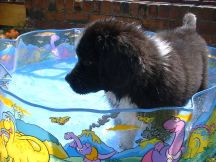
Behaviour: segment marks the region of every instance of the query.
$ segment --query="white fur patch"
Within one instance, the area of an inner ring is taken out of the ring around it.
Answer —
[[[137,108],[137,105],[131,102],[131,99],[129,97],[125,97],[119,100],[117,100],[116,96],[111,92],[107,92],[106,95],[109,101],[112,106],[112,108],[126,109],[129,108]],[[132,125],[137,124],[137,120],[136,113],[127,113],[123,112],[119,114],[118,117],[121,121],[122,123],[130,125],[132,124],[134,124]]]
[[[111,92],[107,92],[106,95],[109,101],[112,106],[112,108],[125,109],[135,109],[139,107],[136,104],[132,103],[130,98],[128,97],[123,97],[122,99],[118,100],[117,99],[115,95]],[[122,124],[133,125],[138,125],[142,124],[137,120],[137,113],[135,112],[122,112],[118,115],[118,119],[121,120]]]
[[[122,99],[118,100],[117,99],[115,95],[111,92],[107,92],[106,95],[106,96],[110,103],[113,107],[114,108],[137,108],[137,105],[131,102],[131,99],[128,97],[123,97]]]
[[[151,38],[151,39],[155,44],[159,52],[162,57],[169,57],[169,54],[172,50],[172,48],[169,42],[165,40],[163,40],[159,37],[158,36],[154,36],[149,38]]]
[[[143,27],[140,25],[135,26],[138,28],[136,29],[141,29]]]
[[[115,120],[117,122],[116,125],[120,124],[127,125],[134,125],[138,126],[142,130],[143,130],[150,125],[149,124],[145,124],[137,119],[137,113],[135,112],[120,112]],[[121,109],[126,108],[131,108],[133,109],[138,108],[136,104],[132,103],[130,97],[126,96],[119,100],[117,100],[116,96],[112,92],[108,92],[107,91],[106,96],[112,106],[112,108],[117,108]],[[117,132],[119,140],[120,140],[119,146],[124,149],[128,149],[133,147],[136,135],[138,131],[136,130],[132,130],[128,131],[121,131]]]

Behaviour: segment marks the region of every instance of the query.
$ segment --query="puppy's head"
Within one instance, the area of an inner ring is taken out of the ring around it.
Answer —
[[[76,65],[72,71],[66,76],[66,80],[74,91],[81,94],[85,94],[91,92],[95,92],[101,90],[109,91],[113,91],[116,89],[121,89],[129,85],[132,80],[133,76],[138,74],[140,70],[139,64],[140,60],[139,55],[139,49],[136,45],[140,36],[139,29],[133,24],[129,24],[125,23],[112,19],[106,19],[97,21],[89,25],[84,32],[77,46],[76,51],[78,57],[78,61]],[[136,38],[138,40],[133,40]]]

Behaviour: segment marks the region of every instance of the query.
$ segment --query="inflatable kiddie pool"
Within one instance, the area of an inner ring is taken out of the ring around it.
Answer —
[[[82,161],[91,162],[107,161],[136,162],[140,161],[153,162],[164,162],[189,161],[200,162],[208,160],[213,162],[216,151],[216,124],[215,120],[216,116],[216,48],[209,47],[210,52],[209,59],[209,89],[195,94],[185,107],[152,108],[147,110],[139,109],[131,109],[111,110],[102,91],[85,95],[79,95],[73,92],[64,80],[65,75],[70,71],[77,61],[74,48],[74,43],[82,29],[70,29],[68,30],[53,30],[35,31],[21,35],[14,41],[3,39],[0,40],[0,128],[0,161],[27,162],[69,161],[76,162]],[[114,125],[113,121],[119,113],[132,113],[139,112],[146,115],[137,117],[144,124],[152,125],[150,127],[142,128],[136,125]],[[128,149],[122,149],[118,143],[122,140],[120,136],[116,136],[120,131],[126,133],[134,130],[138,131],[132,148]],[[154,127],[154,123],[155,119],[152,114],[176,111],[176,116],[160,122],[158,127]]]

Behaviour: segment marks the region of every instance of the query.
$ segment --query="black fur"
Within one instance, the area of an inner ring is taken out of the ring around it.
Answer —
[[[154,42],[148,37],[144,33],[143,29],[138,28],[135,24],[131,24],[112,19],[106,19],[93,22],[85,30],[79,42],[76,50],[78,57],[78,62],[72,72],[67,75],[66,79],[74,91],[80,94],[84,94],[101,90],[113,92],[119,100],[126,96],[130,97],[132,102],[141,108],[146,108],[170,106],[183,106],[193,94],[206,88],[207,86],[207,56],[208,54],[206,42],[199,36],[194,28],[184,27],[180,27],[174,30],[157,33],[158,36],[170,43],[172,50],[169,54],[169,60],[161,56]],[[164,65],[165,62],[168,66]]]

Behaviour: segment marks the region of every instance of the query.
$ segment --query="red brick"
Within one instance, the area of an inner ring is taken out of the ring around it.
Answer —
[[[146,18],[147,16],[147,11],[148,7],[147,4],[143,3],[141,3],[139,4],[138,13],[138,17],[142,18]]]
[[[67,24],[67,22],[63,23],[62,22],[58,22],[55,24],[55,28],[60,29],[73,28],[74,27],[73,24],[68,22]]]
[[[200,8],[201,15],[200,13],[201,19],[206,20],[206,19],[216,21],[216,8],[202,8],[201,10]]]
[[[213,20],[216,21],[216,11],[214,11]]]
[[[183,16],[187,13],[189,12],[190,8],[189,6],[171,6],[170,9],[169,13],[169,17],[172,19],[181,19],[182,21]]]
[[[50,1],[48,9],[48,11],[52,12],[56,12],[56,5],[55,1]]]
[[[169,21],[169,26],[172,30],[173,29],[182,25],[182,20],[178,19],[180,20],[177,20]]]
[[[210,44],[211,45],[215,47],[216,47],[216,34],[214,35],[212,35],[212,39],[210,40],[212,40]]]
[[[215,15],[216,13],[216,8],[212,8],[210,7],[206,8],[202,7],[192,7],[190,11],[191,12],[195,14],[196,14],[197,18],[203,20],[210,20],[215,21],[216,19]]]
[[[36,21],[35,19],[34,23],[34,27],[38,28],[43,29],[42,24],[44,23],[41,21]]]
[[[43,8],[41,6],[42,0],[32,0],[32,7],[35,8]]]
[[[74,24],[70,22],[63,22],[65,23],[55,22],[48,23],[45,21],[37,21],[36,24],[35,28],[36,27],[42,29],[49,29],[47,28],[51,29],[49,28],[56,29],[61,29],[72,28],[76,27],[81,28],[79,27],[84,27],[84,24]]]
[[[48,10],[49,5],[49,1],[45,0],[42,0],[41,4],[40,4],[42,9],[47,10]],[[33,1],[35,0],[31,0]]]
[[[197,30],[201,33],[209,34],[216,35],[216,22],[201,21],[198,21],[197,24]]]
[[[49,21],[54,21],[55,19],[55,14],[57,13],[53,12],[45,12],[44,16],[45,14],[45,19]],[[46,22],[49,23],[51,22]]]
[[[92,12],[93,8],[93,4],[92,1],[83,1],[83,11],[86,12]]]
[[[49,5],[49,1],[47,0],[42,0],[41,4],[41,8],[45,10],[48,10]]]
[[[59,22],[61,22],[65,21],[65,14],[62,10],[62,12],[57,12],[55,15],[55,20]]]
[[[81,22],[87,22],[88,20],[88,16],[89,18],[88,14],[80,12],[67,12],[66,15],[66,20],[70,21]]]
[[[170,28],[169,27],[169,21],[157,19],[144,19],[143,22],[144,27],[147,29],[154,31],[166,29]]]
[[[99,14],[100,13],[101,5],[101,1],[92,1],[93,5],[93,11],[94,13],[98,13]]]
[[[57,11],[61,11],[64,10],[64,0],[56,0],[56,7]]]
[[[90,21],[94,21],[99,19],[110,18],[112,17],[110,16],[101,15],[97,15],[93,14],[95,15],[90,15],[89,20]]]
[[[169,16],[170,6],[168,5],[160,5],[158,11],[158,17],[163,18],[167,18],[168,20]]]
[[[155,4],[151,5],[148,5],[148,16],[151,17],[157,17],[158,15],[158,5],[153,5]]]
[[[74,0],[65,0],[65,7],[66,11],[72,11],[73,9],[74,4]]]
[[[32,10],[28,10],[27,14],[28,12],[28,17],[35,20],[45,20],[44,11],[40,9],[34,8],[30,9]]]
[[[181,14],[179,10],[182,8],[179,6],[170,6],[170,12],[169,16],[171,19],[175,19],[180,18]]]
[[[161,27],[160,25],[161,28],[159,29],[164,29],[162,30],[166,29],[164,30],[169,29],[170,29],[170,21],[168,20],[161,20],[161,23],[160,21]]]
[[[25,0],[25,5],[26,9],[28,9],[32,8],[32,0]]]
[[[140,25],[139,21],[144,24],[145,28],[152,30],[158,30],[170,28],[174,28],[182,24],[182,19],[185,13],[189,11],[194,13],[198,16],[197,24],[198,32],[202,34],[209,44],[216,44],[216,9],[209,7],[186,5],[181,5],[173,4],[168,7],[164,3],[156,2],[143,1],[133,0],[126,2],[122,0],[116,1],[112,0],[98,0],[78,2],[77,1],[75,5],[75,0],[55,0],[56,3],[53,6],[55,12],[47,12],[50,0],[26,0],[25,3],[28,15],[31,14],[29,21],[33,22],[33,26],[37,26],[41,28],[67,28],[79,26],[83,26],[87,22],[95,20],[112,16],[117,16],[120,20],[130,22],[136,22]],[[80,12],[75,12],[74,7],[78,11]],[[158,1],[163,1],[161,0],[155,0]]]
[[[70,28],[82,28],[86,25],[84,24],[79,24],[73,23],[75,24],[71,23],[57,23],[55,28],[61,29]]]
[[[129,10],[131,11],[129,11],[131,16],[134,17],[138,17],[138,14],[139,4],[135,2],[133,3],[131,3],[129,7]]]
[[[71,21],[69,20],[73,20],[74,14],[72,13],[75,13],[71,11],[67,11],[65,14],[65,19]]]
[[[113,13],[111,13],[112,9],[111,11],[112,2],[110,1],[102,1],[101,4],[102,2],[101,7],[101,13],[104,14],[109,15]]]
[[[115,15],[120,15],[121,9],[120,7],[121,3],[122,2],[114,2],[116,1],[112,2],[112,14]]]
[[[204,39],[206,40],[210,40],[210,35],[206,34],[201,34]]]
[[[201,34],[201,35],[208,43],[208,45],[212,46],[216,46],[216,36],[211,34]]]
[[[128,16],[129,16],[129,4],[131,3],[127,2],[123,2],[120,4],[121,14],[121,15]]]
[[[77,11],[81,11],[83,8],[83,1],[74,1],[74,10]]]

